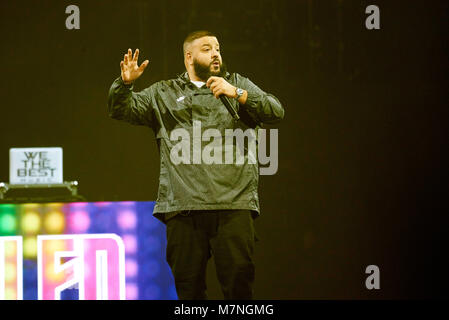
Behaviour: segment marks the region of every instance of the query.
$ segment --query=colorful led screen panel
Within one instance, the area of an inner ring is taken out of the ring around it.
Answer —
[[[130,300],[177,299],[173,278],[165,258],[166,239],[165,234],[165,225],[152,216],[154,202],[129,202],[30,203],[26,204],[0,204],[0,299],[72,299],[126,299]]]

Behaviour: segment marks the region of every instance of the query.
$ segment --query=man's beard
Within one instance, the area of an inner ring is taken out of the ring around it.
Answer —
[[[208,77],[214,76],[223,77],[226,73],[226,66],[224,62],[220,63],[220,67],[218,71],[212,71],[211,68],[212,65],[215,60],[213,61],[208,65],[201,64],[198,60],[194,59],[193,61],[194,63],[193,65],[195,73],[197,77],[205,82],[210,78]]]

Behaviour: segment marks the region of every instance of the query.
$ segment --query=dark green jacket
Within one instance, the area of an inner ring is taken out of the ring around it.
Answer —
[[[160,81],[139,92],[133,92],[133,85],[125,85],[120,77],[115,80],[110,88],[108,100],[108,110],[110,118],[126,121],[134,125],[142,125],[150,127],[154,131],[160,155],[160,171],[158,195],[153,214],[164,222],[164,213],[172,214],[181,210],[232,209],[251,209],[256,215],[260,214],[258,194],[259,168],[258,163],[252,164],[247,162],[248,150],[244,147],[244,164],[193,163],[192,153],[189,164],[184,163],[174,164],[170,156],[171,149],[180,142],[170,140],[170,135],[174,129],[184,128],[190,135],[190,148],[192,152],[194,120],[200,121],[201,133],[210,128],[219,129],[224,141],[225,129],[235,129],[240,128],[244,131],[251,127],[257,135],[257,130],[264,123],[274,123],[284,118],[284,109],[277,98],[261,90],[248,79],[236,73],[226,74],[225,79],[234,86],[247,90],[248,96],[246,105],[240,105],[236,99],[230,99],[239,111],[241,120],[236,123],[220,100],[215,98],[208,87],[197,88],[190,80],[186,71],[175,79]],[[200,144],[202,148],[210,142],[204,141]],[[233,151],[237,148],[234,142]]]

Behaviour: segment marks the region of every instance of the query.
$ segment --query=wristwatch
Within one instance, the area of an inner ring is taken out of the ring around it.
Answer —
[[[236,87],[236,92],[237,96],[236,98],[237,100],[240,99],[241,96],[243,95],[244,91],[243,89]]]

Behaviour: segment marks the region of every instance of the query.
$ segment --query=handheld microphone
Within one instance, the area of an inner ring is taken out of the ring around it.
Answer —
[[[220,99],[227,109],[231,114],[233,117],[235,121],[239,121],[240,118],[236,110],[229,99],[226,95],[223,94],[219,96]]]

